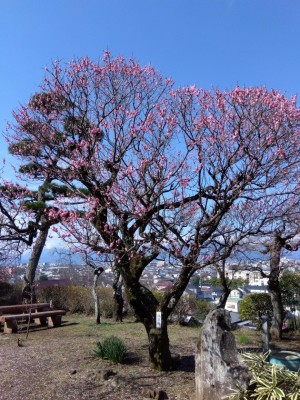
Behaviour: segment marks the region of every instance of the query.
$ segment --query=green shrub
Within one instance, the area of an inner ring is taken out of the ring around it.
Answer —
[[[10,294],[10,303],[8,304],[18,304],[22,303],[22,291],[24,286],[23,282],[20,282],[13,284],[13,289],[11,293]]]
[[[37,290],[37,294],[38,300],[42,302],[46,302],[52,300],[53,304],[56,309],[64,309],[67,311],[69,311],[66,306],[67,296],[68,296],[67,291],[67,287],[57,286],[49,286],[42,289],[38,288]]]
[[[67,298],[66,296],[65,306],[67,310],[71,313],[85,313],[87,316],[93,312],[93,300],[91,290],[91,288],[83,286],[77,286],[67,286],[66,291]]]
[[[286,270],[281,274],[280,279],[280,285],[283,304],[288,307],[292,307],[299,306],[300,304],[300,272],[292,272],[288,270]]]
[[[91,292],[89,288],[82,286],[74,286],[51,286],[39,289],[37,293],[39,301],[47,301],[52,300],[55,308],[60,309],[62,308],[71,313],[83,313],[88,314],[93,311],[93,302]]]
[[[260,321],[261,316],[266,315],[272,316],[273,309],[272,306],[270,295],[266,293],[254,293],[246,296],[240,303],[240,309],[239,311],[241,319],[246,320],[250,320],[259,327],[261,326],[261,319]]]
[[[11,294],[13,290],[13,286],[7,282],[3,281],[0,281],[0,305],[3,305],[10,304]]]
[[[245,400],[249,399],[264,400],[280,400],[284,398],[288,400],[300,400],[300,373],[292,372],[288,370],[276,367],[267,362],[269,354],[268,352],[263,355],[252,353],[244,353],[242,356],[252,375],[252,378],[248,388],[244,388],[239,386],[229,395],[224,398],[231,400]]]
[[[104,359],[106,359],[114,362],[115,363],[124,363],[127,353],[127,348],[124,342],[119,338],[115,336],[111,336],[107,338],[101,343],[102,342],[97,342],[96,344],[96,348],[94,351],[97,357]]]

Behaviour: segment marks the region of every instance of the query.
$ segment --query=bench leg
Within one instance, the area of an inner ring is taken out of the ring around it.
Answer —
[[[53,327],[60,326],[61,324],[61,315],[52,315],[54,316],[49,316],[48,319],[48,327]]]
[[[5,321],[4,326],[4,330],[3,332],[7,334],[16,333],[17,333],[18,329],[17,322],[16,320],[7,320],[9,321]]]
[[[37,318],[34,318],[34,323],[37,325],[46,326],[47,324],[47,318],[45,317],[41,317]]]

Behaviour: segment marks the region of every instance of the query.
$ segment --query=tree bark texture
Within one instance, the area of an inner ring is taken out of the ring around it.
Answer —
[[[47,227],[43,230],[39,231],[38,236],[33,246],[30,258],[26,269],[25,278],[26,283],[30,286],[32,293],[31,295],[32,299],[33,304],[37,301],[36,296],[34,285],[36,270],[43,250],[48,236],[49,228],[50,227]]]
[[[36,270],[43,250],[48,236],[49,228],[45,228],[44,230],[40,231],[39,232],[36,240],[33,246],[31,254],[26,271],[26,278],[29,282],[32,286],[33,285],[35,278]]]
[[[92,293],[94,301],[95,313],[95,318],[96,324],[100,324],[100,302],[99,297],[97,293],[97,287],[98,281],[100,274],[97,273],[97,270],[95,270],[94,273],[93,282]]]
[[[230,294],[231,290],[227,288],[225,289],[223,286],[223,292],[220,298],[216,308],[220,309],[224,309],[227,301]]]
[[[151,365],[154,369],[164,371],[173,369],[173,363],[170,350],[167,326],[168,322],[168,318],[178,302],[188,283],[194,271],[193,267],[183,267],[178,279],[170,289],[164,296],[160,304],[150,290],[144,286],[139,282],[140,276],[139,269],[141,265],[141,259],[136,259],[117,265],[123,278],[125,287],[125,291],[128,302],[134,310],[137,317],[143,324],[147,332],[149,343],[149,357]],[[161,328],[156,328],[156,311],[162,312],[162,321]]]
[[[162,311],[162,323],[161,328],[156,328],[156,310],[158,309],[158,305],[157,301],[150,291],[141,285],[137,281],[133,287],[127,287],[125,282],[125,288],[128,301],[134,310],[138,318],[143,324],[147,333],[149,346],[149,360],[152,368],[162,371],[166,371],[171,370],[173,366],[171,354],[170,352],[169,341],[167,326],[167,316]]]
[[[279,281],[280,267],[280,263],[281,251],[284,245],[280,236],[277,233],[274,237],[273,242],[270,249],[270,272],[268,284],[269,288],[269,292],[273,308],[273,318],[271,327],[270,332],[273,339],[281,339],[282,337],[283,308],[282,301],[280,285]]]
[[[123,286],[123,280],[119,270],[115,267],[113,269],[113,277],[114,277],[112,286],[113,288],[113,296],[115,304],[114,305],[113,318],[115,322],[122,322],[123,318],[123,310],[124,302],[122,290]]]
[[[163,371],[167,371],[173,368],[173,363],[171,355],[169,344],[169,340],[167,328],[167,324],[163,320],[161,328],[152,327],[148,333],[149,345],[149,357],[151,365],[154,369]]]
[[[225,270],[225,261],[224,259],[223,268],[219,269],[218,271],[220,276],[220,280],[222,285],[223,292],[219,300],[217,307],[219,310],[219,308],[224,309],[228,298],[230,294],[231,291],[228,285],[228,283],[226,279]]]

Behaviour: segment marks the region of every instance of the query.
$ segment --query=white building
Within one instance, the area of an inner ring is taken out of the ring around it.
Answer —
[[[261,273],[258,269],[258,266],[254,264],[249,265],[249,268],[243,269],[241,265],[232,263],[227,265],[225,270],[225,274],[227,278],[231,279],[235,279],[240,278],[248,282],[248,285],[256,285],[263,286],[267,285],[268,281],[268,277],[263,277]],[[265,264],[261,264],[260,267],[267,275],[269,271],[267,263]]]
[[[267,293],[269,288],[265,285],[248,285],[241,288],[239,288],[235,289],[230,292],[230,295],[226,303],[225,308],[226,310],[239,313],[240,304],[241,300],[246,296],[249,294],[254,293]]]

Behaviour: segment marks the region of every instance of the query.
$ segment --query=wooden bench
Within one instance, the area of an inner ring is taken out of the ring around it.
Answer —
[[[18,322],[24,321],[28,321],[29,318],[34,320],[34,324],[43,325],[48,323],[48,327],[55,327],[61,325],[61,317],[66,314],[66,310],[50,310],[48,311],[44,311],[38,312],[40,311],[30,313],[14,314],[9,314],[0,316],[0,322],[4,324],[4,333],[10,334],[13,333],[17,333],[18,329]]]
[[[18,314],[23,312],[27,313],[31,310],[33,312],[50,310],[51,306],[50,307],[50,303],[46,302],[45,303],[19,304],[14,305],[0,306],[0,315],[7,314]]]

